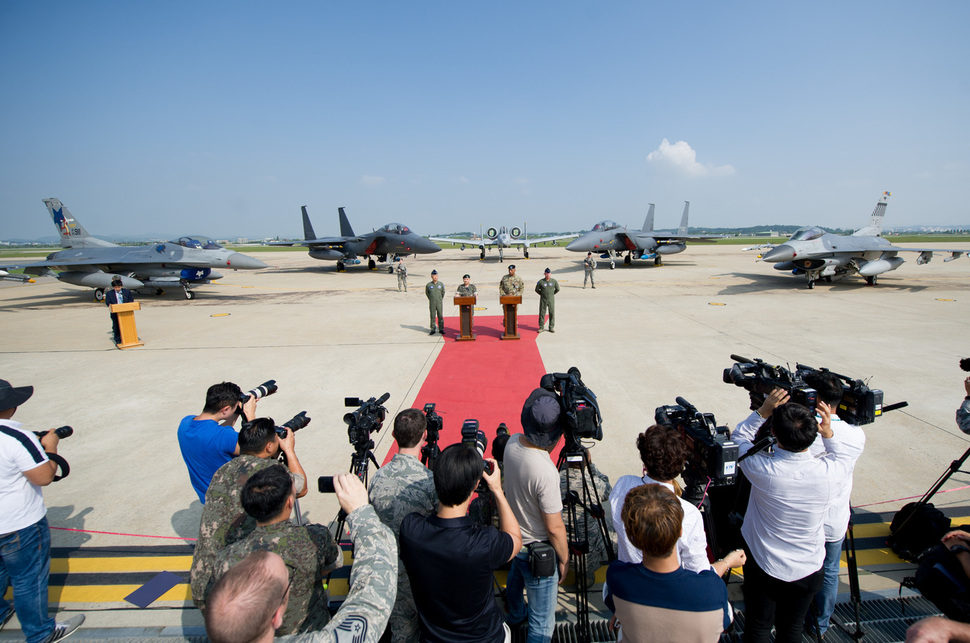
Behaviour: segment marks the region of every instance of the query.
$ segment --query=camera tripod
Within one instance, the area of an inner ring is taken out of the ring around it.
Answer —
[[[565,494],[563,500],[570,561],[574,569],[578,640],[582,643],[590,643],[592,635],[590,631],[587,568],[587,557],[590,547],[590,516],[595,520],[594,529],[598,529],[606,550],[608,559],[611,563],[615,557],[603,508],[594,481],[592,467],[586,451],[578,442],[571,444],[569,439],[558,457],[557,470],[566,472]],[[573,490],[571,470],[575,467],[580,473],[581,489]],[[580,519],[577,510],[580,506],[584,510]]]
[[[373,462],[376,468],[380,468],[372,450],[375,445],[374,440],[369,440],[365,442],[355,444],[355,451],[351,457],[351,465],[349,471],[360,479],[366,488],[368,484],[368,468],[369,462]],[[339,543],[339,538],[344,532],[344,528],[347,516],[346,512],[341,508],[338,513],[336,518],[337,528],[335,538]]]

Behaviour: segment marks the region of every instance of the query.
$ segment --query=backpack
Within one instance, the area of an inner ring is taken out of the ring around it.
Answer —
[[[924,552],[938,544],[950,528],[950,520],[931,503],[912,502],[907,504],[898,511],[891,522],[890,533],[887,542],[897,555],[910,562],[916,562]]]

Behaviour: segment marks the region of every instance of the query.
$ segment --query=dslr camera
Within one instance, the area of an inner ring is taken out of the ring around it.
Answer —
[[[540,382],[541,387],[559,394],[565,417],[564,430],[566,437],[566,449],[573,451],[580,449],[580,439],[602,440],[603,436],[601,415],[596,396],[582,381],[579,369],[573,365],[566,373],[554,373],[545,375]]]
[[[730,430],[725,426],[718,426],[713,414],[700,412],[682,397],[676,397],[676,405],[656,407],[655,420],[657,424],[675,429],[683,435],[689,450],[685,469],[682,475],[687,485],[706,484],[713,486],[726,486],[735,484],[737,480],[738,445],[730,439]]]
[[[723,371],[723,382],[743,388],[749,392],[751,401],[750,410],[757,410],[763,403],[766,396],[776,388],[781,388],[789,394],[791,401],[807,407],[814,414],[818,400],[817,391],[806,384],[803,379],[803,374],[797,370],[793,372],[781,366],[770,365],[760,359],[750,359],[732,354],[730,358],[737,363]]]
[[[278,388],[275,380],[269,380],[265,382],[245,393],[241,393],[239,399],[240,403],[245,404],[251,397],[255,397],[258,400],[265,396],[269,396],[277,392]]]
[[[349,407],[358,406],[356,410],[345,414],[343,420],[348,426],[348,434],[350,443],[359,449],[366,449],[371,448],[370,433],[380,431],[387,414],[387,410],[383,405],[389,398],[389,393],[386,393],[379,398],[372,397],[365,401],[349,397],[345,398],[345,406]]]
[[[490,475],[494,470],[493,464],[485,460],[485,453],[488,441],[484,432],[479,427],[479,421],[476,419],[466,419],[463,423],[461,429],[461,443],[473,447],[483,459],[484,470]]]
[[[284,439],[287,433],[286,428],[295,433],[298,430],[303,428],[309,424],[311,420],[306,411],[301,411],[288,421],[281,425],[275,427],[275,431],[280,439]]]

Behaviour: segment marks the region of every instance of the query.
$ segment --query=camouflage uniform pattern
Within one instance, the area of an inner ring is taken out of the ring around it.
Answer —
[[[416,457],[398,453],[374,474],[369,491],[370,500],[381,521],[399,537],[401,524],[406,516],[413,512],[428,515],[434,512],[438,503],[432,473]],[[389,625],[392,643],[419,641],[419,620],[409,581],[403,563],[398,560],[398,571],[397,599],[391,613]]]
[[[587,555],[587,580],[589,585],[595,583],[595,571],[603,566],[607,566],[610,562],[602,536],[600,527],[596,519],[590,516],[588,526],[587,536],[589,541],[589,551]],[[591,462],[590,469],[593,484],[599,496],[599,500],[604,510],[608,536],[611,542],[611,549],[615,557],[617,550],[617,538],[612,519],[611,506],[608,500],[612,489],[609,478],[598,469],[595,464]],[[560,472],[560,488],[565,501],[566,490],[567,470],[569,474],[569,489],[577,492],[582,499],[582,470],[571,467]],[[582,535],[582,526],[586,517],[586,510],[580,505],[576,505],[576,522],[580,527],[579,534]],[[563,514],[564,521],[568,521],[568,511],[564,505]],[[595,501],[591,496],[591,503]]]
[[[402,291],[407,292],[407,269],[403,261],[399,261],[397,266],[396,271],[398,283],[398,288],[399,292]]]
[[[507,274],[501,278],[499,289],[500,291],[500,296],[515,295],[521,296],[524,292],[524,283],[522,279],[516,275]]]
[[[961,431],[965,433],[970,433],[970,399],[965,399],[961,406],[956,413],[956,421]]]
[[[438,329],[443,331],[443,302],[445,287],[441,281],[436,282],[431,281],[426,284],[426,295],[429,301],[430,323],[431,330],[435,331],[435,318],[437,315],[438,323]]]
[[[462,284],[457,287],[457,291],[458,295],[463,297],[474,296],[477,294],[477,288],[474,284],[470,284],[466,286]]]
[[[240,502],[240,493],[247,480],[256,473],[277,463],[275,459],[266,459],[244,454],[235,458],[218,469],[214,475],[206,494],[206,502],[203,508],[199,534],[194,551],[190,575],[192,597],[196,606],[201,609],[204,605],[204,599],[212,582],[217,554],[226,546],[248,535],[256,526],[256,521],[245,513]]]
[[[535,292],[540,295],[539,308],[539,330],[541,331],[545,324],[545,317],[548,310],[549,324],[549,330],[554,332],[555,322],[555,301],[554,297],[560,290],[557,279],[551,278],[549,279],[542,279],[537,282]]]
[[[249,554],[259,550],[267,550],[280,554],[289,569],[291,584],[287,609],[278,633],[286,634],[321,630],[330,620],[328,605],[329,595],[323,586],[324,578],[328,573],[342,564],[342,553],[327,528],[316,524],[300,526],[288,521],[256,527],[248,536],[224,549],[218,554],[215,569],[215,578],[219,578],[234,565],[246,558]]]
[[[350,536],[355,548],[355,557],[350,577],[350,590],[346,599],[331,621],[319,632],[283,637],[275,640],[288,643],[378,643],[383,634],[388,621],[388,616],[395,601],[398,564],[398,553],[397,542],[392,532],[382,524],[372,506],[368,505],[356,510],[348,516],[346,523],[350,530]]]
[[[594,275],[594,271],[596,268],[596,261],[591,255],[583,260],[584,274],[584,290],[588,280],[591,284],[594,289],[595,288]]]

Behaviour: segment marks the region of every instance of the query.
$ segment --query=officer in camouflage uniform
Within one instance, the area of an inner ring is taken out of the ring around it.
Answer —
[[[393,436],[398,446],[398,451],[390,462],[379,468],[372,478],[369,493],[370,500],[382,522],[399,537],[402,520],[413,511],[428,516],[436,510],[438,503],[432,472],[420,462],[421,443],[426,439],[426,416],[419,409],[405,409],[396,416],[393,429]],[[409,579],[403,565],[399,560],[397,596],[388,625],[392,643],[419,641],[419,621]]]
[[[373,509],[367,502],[367,491],[354,474],[341,474],[334,477],[335,492],[342,508],[348,515],[346,523],[355,546],[355,561],[351,572],[349,594],[331,621],[321,632],[284,636],[276,640],[287,643],[335,643],[341,641],[352,641],[356,643],[377,643],[383,634],[395,595],[397,568],[397,544],[391,531],[381,523]],[[272,640],[274,631],[282,622],[292,588],[288,589],[289,573],[280,555],[263,550],[252,554],[225,574],[213,588],[205,615],[207,635],[213,643]],[[251,618],[253,613],[270,615],[258,620]]]
[[[515,274],[516,269],[515,265],[510,265],[508,269],[508,274],[501,279],[499,288],[500,292],[500,296],[515,295],[521,296],[524,291],[524,283],[522,279]]]
[[[599,470],[591,460],[588,449],[583,448],[585,462],[589,464],[592,482],[605,515],[608,537],[610,541],[610,555],[607,551],[599,521],[591,515],[587,520],[587,512],[581,503],[576,505],[576,527],[570,527],[567,523],[567,529],[573,529],[575,534],[582,536],[585,523],[589,549],[586,557],[587,575],[587,585],[591,586],[595,581],[595,572],[601,567],[607,566],[616,556],[617,547],[615,530],[613,526],[611,506],[608,501],[612,487],[608,477]],[[564,502],[563,517],[567,521],[568,511],[566,503],[567,477],[568,471],[569,490],[577,492],[582,501],[583,478],[579,463],[571,463],[568,467],[560,471],[560,487]],[[597,502],[590,488],[590,503]],[[571,533],[569,538],[575,537]]]
[[[554,297],[560,290],[558,281],[552,278],[550,269],[546,268],[544,272],[544,279],[539,280],[536,285],[535,292],[540,296],[539,309],[539,327],[538,332],[543,332],[545,323],[546,312],[548,309],[549,323],[549,332],[554,334],[555,318],[555,301]]]
[[[463,283],[457,287],[457,294],[462,297],[477,296],[477,287],[473,284],[470,283],[470,275],[466,273],[463,277]]]
[[[398,283],[398,289],[400,293],[402,291],[407,292],[407,269],[402,258],[399,257],[396,271]]]
[[[443,309],[444,285],[438,282],[438,274],[437,270],[432,270],[431,275],[432,280],[426,284],[426,295],[429,301],[430,321],[430,325],[431,329],[429,335],[434,335],[436,331],[435,324],[436,315],[438,322],[438,332],[443,335],[444,334]]]
[[[584,285],[583,287],[585,290],[587,281],[591,283],[593,289],[595,289],[594,274],[596,267],[595,259],[589,251],[583,263],[584,269]]]
[[[317,524],[297,525],[289,521],[295,501],[294,485],[288,471],[281,465],[274,465],[253,475],[243,488],[240,499],[245,512],[257,521],[257,526],[249,535],[222,550],[217,557],[216,576],[220,576],[256,550],[270,550],[280,554],[290,571],[289,602],[281,624],[277,629],[280,634],[316,631],[321,629],[331,620],[328,606],[329,596],[323,585],[325,575],[342,564],[342,553],[327,528]]]
[[[276,463],[276,454],[281,451],[285,454],[295,487],[300,490],[296,497],[306,496],[305,473],[296,455],[294,433],[288,429],[286,437],[279,439],[272,418],[258,418],[251,422],[244,423],[237,438],[241,454],[218,469],[214,475],[206,494],[199,534],[194,550],[190,576],[193,602],[201,610],[204,606],[204,599],[214,579],[213,574],[217,555],[225,547],[248,535],[256,526],[256,521],[245,514],[239,499],[243,487],[250,476]]]

